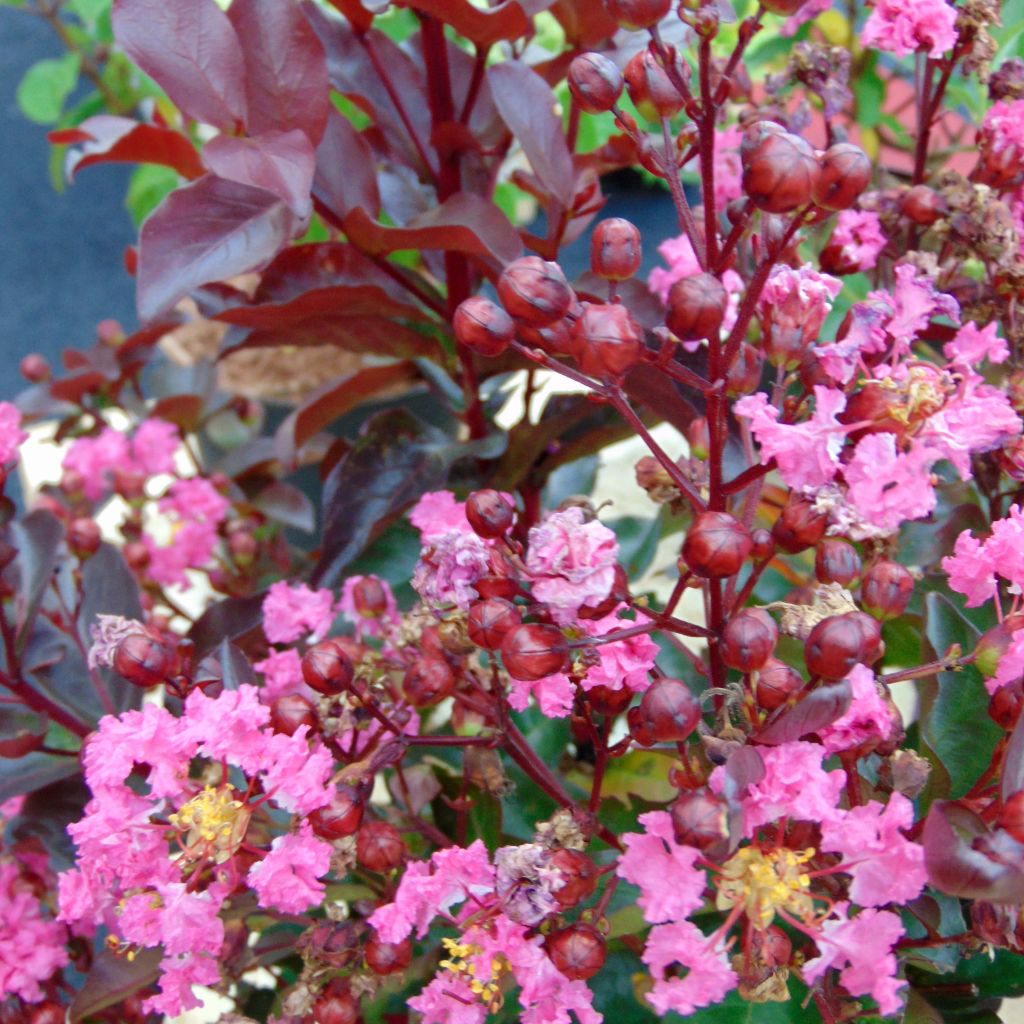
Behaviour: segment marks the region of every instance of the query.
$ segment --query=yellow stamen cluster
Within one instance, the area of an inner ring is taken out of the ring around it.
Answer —
[[[235,791],[230,787],[217,788],[207,785],[199,794],[188,801],[175,813],[169,816],[170,824],[185,834],[183,842],[186,852],[197,854],[210,852],[211,846],[218,863],[226,860],[235,852],[243,839],[251,814],[244,804],[234,798]]]
[[[780,909],[802,918],[813,917],[813,899],[809,892],[810,877],[803,867],[814,856],[815,850],[809,849],[801,852],[785,848],[765,852],[753,846],[740,850],[725,863],[719,883],[716,904],[720,910],[726,910],[742,904],[749,919],[758,927],[766,928]]]
[[[466,943],[459,943],[449,938],[443,938],[442,942],[450,957],[439,962],[441,968],[464,978],[472,992],[480,998],[490,1013],[495,1013],[502,1008],[503,1000],[499,985],[502,975],[510,970],[509,966],[501,955],[490,958],[488,966],[489,974],[486,981],[476,977],[478,964],[468,958],[483,955],[483,949],[477,945]]]
[[[906,378],[898,381],[891,378],[884,378],[880,385],[887,390],[897,392],[903,400],[904,406],[889,410],[889,414],[892,418],[908,425],[919,422],[939,411],[945,404],[951,389],[951,382],[948,377],[937,374],[935,368],[931,366],[910,365]]]

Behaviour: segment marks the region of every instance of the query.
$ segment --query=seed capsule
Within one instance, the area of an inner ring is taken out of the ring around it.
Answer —
[[[545,943],[548,954],[555,967],[566,977],[575,980],[586,980],[595,975],[602,967],[606,958],[606,943],[604,937],[591,925],[583,923],[577,923],[548,936]]]
[[[723,632],[721,648],[722,659],[728,667],[747,673],[762,668],[774,650],[778,639],[778,629],[772,616],[761,609],[744,609],[730,619]]]
[[[904,613],[913,593],[914,579],[909,570],[898,563],[888,560],[882,560],[869,568],[864,575],[861,591],[861,604],[867,613],[882,621],[897,618]]]
[[[748,529],[728,513],[709,511],[696,516],[683,544],[682,555],[686,564],[694,574],[707,578],[725,578],[736,574],[752,551],[753,542]]]
[[[288,694],[278,698],[271,704],[271,725],[275,732],[291,736],[303,725],[307,726],[310,732],[314,731],[319,724],[314,704],[300,694]]]
[[[554,853],[551,860],[552,865],[559,870],[561,882],[558,888],[554,889],[553,894],[561,907],[568,908],[576,905],[590,896],[596,888],[598,877],[597,867],[592,859],[581,851],[563,848]]]
[[[359,1001],[350,989],[346,980],[336,977],[329,983],[324,992],[313,1005],[312,1013],[314,1024],[359,1024],[362,1020]]]
[[[691,791],[685,792],[669,807],[675,838],[680,844],[706,851],[711,847],[728,839],[728,808],[725,800],[704,787]]]
[[[565,638],[558,628],[540,624],[529,624],[520,626],[506,634],[501,646],[502,660],[511,678],[523,681],[534,681],[564,670],[568,663],[568,650]]]
[[[727,293],[718,279],[706,272],[677,280],[669,290],[666,324],[673,333],[682,340],[693,340],[714,337],[719,333],[728,304]]]
[[[515,260],[505,268],[497,282],[497,290],[505,310],[513,317],[532,327],[545,327],[565,316],[571,306],[573,294],[558,264],[545,261],[537,256],[527,256]]]
[[[799,673],[782,661],[774,658],[769,658],[763,667],[759,670],[755,690],[755,695],[758,706],[765,711],[772,711],[785,704],[789,698],[803,687],[804,682]]]
[[[176,651],[160,639],[145,631],[127,635],[117,643],[113,658],[113,668],[130,683],[143,688],[153,687],[167,681],[177,669],[178,660]]]
[[[604,280],[621,281],[632,277],[639,270],[642,259],[641,237],[639,229],[629,221],[622,218],[609,218],[599,222],[592,233],[590,255],[592,271]]]
[[[498,650],[507,634],[521,624],[521,617],[515,606],[509,601],[499,598],[492,598],[487,600],[477,602],[470,607],[467,618],[467,630],[470,640],[476,645],[486,650]]]
[[[316,644],[305,653],[301,661],[301,669],[304,681],[313,689],[326,696],[336,696],[350,687],[354,677],[354,669],[350,659],[334,640],[326,640]]]
[[[816,624],[807,638],[804,651],[805,661],[809,672],[826,680],[839,680],[844,678],[855,665],[863,661],[868,653],[866,649],[868,642],[862,624],[846,615],[828,617]]]
[[[871,162],[861,148],[848,143],[840,143],[830,147],[821,158],[819,171],[813,189],[813,199],[817,206],[830,210],[843,210],[851,207],[870,182],[872,171]]]
[[[661,679],[656,682],[644,693],[639,706],[639,718],[646,733],[656,742],[678,743],[688,738],[696,728],[701,718],[700,704],[684,682],[673,679]]]
[[[376,974],[384,976],[403,971],[410,965],[412,957],[412,944],[410,940],[406,939],[398,943],[388,943],[380,939],[376,932],[372,932],[365,945],[365,957],[367,965]]]
[[[835,538],[827,538],[820,542],[815,551],[815,574],[818,581],[824,583],[837,583],[845,587],[855,582],[860,575],[862,562],[856,548],[846,541]]]
[[[356,837],[356,852],[359,863],[368,870],[383,873],[399,867],[403,861],[407,852],[405,844],[399,831],[390,823],[383,821],[374,821],[364,824],[359,830]]]
[[[823,537],[828,524],[827,515],[816,510],[812,503],[803,499],[798,499],[785,507],[773,526],[772,535],[778,546],[788,553],[794,554],[816,545]]]
[[[648,47],[634,55],[626,65],[624,77],[628,94],[641,116],[650,121],[656,121],[663,117],[672,117],[683,108],[684,101],[653,52]]]
[[[489,539],[503,536],[511,527],[514,520],[514,509],[508,500],[498,491],[490,488],[470,493],[466,502],[466,515],[471,527],[478,536]]]
[[[330,805],[313,811],[308,816],[313,832],[321,838],[332,841],[346,837],[355,833],[361,823],[364,811],[364,799],[354,787],[340,784],[335,790]]]
[[[611,110],[621,95],[623,87],[622,75],[617,66],[607,57],[598,53],[585,53],[574,58],[570,64],[567,75],[568,86],[573,97],[580,109],[591,114],[599,114]]]
[[[583,302],[583,312],[572,330],[573,354],[585,374],[601,377],[621,377],[640,361],[643,350],[643,331],[624,305],[616,304],[595,304]]]
[[[456,310],[453,319],[453,329],[458,342],[484,356],[493,357],[501,354],[515,338],[515,327],[511,317],[497,304],[482,296],[473,296],[463,301]]]
[[[403,693],[410,704],[419,708],[433,706],[452,694],[455,682],[453,674],[447,663],[439,657],[426,657],[406,672],[402,684]]]
[[[742,186],[745,193],[756,206],[769,213],[789,213],[810,202],[818,179],[819,169],[812,150],[803,139],[788,133],[767,135],[743,162]]]
[[[915,224],[923,227],[927,227],[933,224],[948,212],[948,204],[941,194],[926,185],[918,185],[911,188],[904,194],[901,204],[901,213]]]

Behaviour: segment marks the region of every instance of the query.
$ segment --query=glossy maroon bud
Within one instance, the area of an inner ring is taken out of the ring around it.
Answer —
[[[773,135],[784,135],[788,134],[785,127],[781,124],[771,120],[762,119],[750,123],[744,127],[744,132],[740,146],[741,161],[746,161],[766,138]]]
[[[553,626],[538,624],[527,624],[515,628],[506,635],[501,646],[501,654],[506,670],[512,678],[523,681],[534,681],[564,670],[568,666],[569,656],[567,643],[561,631]]]
[[[509,600],[515,597],[519,591],[519,586],[515,579],[509,577],[496,575],[483,576],[474,584],[474,588],[481,599],[501,598]]]
[[[609,14],[621,27],[632,30],[649,28],[662,20],[671,10],[671,0],[605,0],[605,7]]]
[[[855,623],[862,632],[862,649],[860,661],[866,665],[872,665],[883,655],[884,651],[880,622],[865,612],[859,610],[846,613],[845,617]]]
[[[452,671],[446,662],[440,658],[428,657],[423,659],[405,673],[402,684],[403,693],[411,705],[418,708],[431,706],[450,696],[454,689],[455,680]]]
[[[354,668],[351,660],[334,640],[326,640],[312,646],[303,656],[301,662],[301,669],[304,681],[313,689],[326,696],[335,696],[343,692],[351,686],[354,676]]]
[[[606,940],[592,925],[578,922],[562,930],[547,935],[545,946],[549,957],[558,971],[568,978],[574,980],[585,980],[594,976],[604,964],[606,957]]]
[[[803,7],[807,0],[762,0],[762,6],[767,10],[771,12],[782,16],[789,17],[793,15]]]
[[[615,63],[602,54],[591,52],[576,56],[569,65],[567,80],[571,95],[581,110],[591,114],[598,114],[610,111],[620,97],[623,87],[622,75]]]
[[[102,542],[101,533],[98,524],[91,517],[77,517],[69,523],[66,536],[69,549],[79,560],[84,560],[97,552]]]
[[[845,615],[829,617],[817,623],[811,631],[805,643],[804,656],[808,671],[812,674],[826,680],[842,680],[855,665],[863,660],[865,653],[865,634],[861,624]]]
[[[365,957],[367,965],[375,974],[385,976],[405,970],[411,962],[413,950],[411,940],[406,939],[398,943],[383,942],[374,930],[367,940],[365,948]]]
[[[646,747],[652,746],[657,742],[650,730],[648,720],[638,705],[628,708],[627,715],[627,724],[630,734],[635,742]]]
[[[535,328],[524,325],[518,325],[518,336],[523,344],[540,350],[555,357],[562,357],[572,354],[575,344],[570,333],[576,321],[576,317],[566,316],[547,327],[541,328]]]
[[[745,673],[761,669],[772,654],[778,641],[778,629],[772,616],[762,609],[748,608],[741,611],[732,617],[726,625],[722,637],[721,650],[722,660],[729,667]]]
[[[552,892],[561,907],[566,908],[574,906],[586,899],[595,891],[598,879],[598,869],[592,859],[582,851],[564,848],[555,851],[551,859],[552,866],[558,869],[561,879],[559,887]]]
[[[586,696],[591,706],[596,713],[612,717],[622,713],[631,704],[633,692],[628,686],[622,686],[617,689],[602,685],[597,685],[587,690]]]
[[[492,488],[472,492],[467,498],[465,512],[470,525],[478,536],[490,539],[502,536],[511,528],[515,515],[514,508],[508,499],[498,491]]]
[[[1024,681],[1017,679],[1002,686],[992,695],[988,709],[989,716],[997,725],[1008,731],[1012,730],[1019,719],[1024,706]]]
[[[818,178],[818,164],[813,152],[806,142],[797,136],[786,133],[768,135],[754,148],[743,162],[742,186],[745,193],[758,208],[771,213],[789,213],[809,203]]]
[[[134,541],[125,545],[122,551],[124,557],[127,564],[134,572],[139,573],[143,572],[149,564],[151,556],[148,548],[141,541]]]
[[[923,184],[914,186],[903,195],[901,203],[901,213],[918,226],[927,227],[933,224],[948,212],[948,204],[942,195],[928,186]]]
[[[350,920],[339,922],[320,920],[297,939],[298,951],[306,958],[337,969],[348,965],[356,958],[358,947],[358,932],[354,923]]]
[[[728,304],[727,293],[718,279],[706,272],[679,279],[671,286],[668,297],[666,323],[672,333],[681,340],[692,340],[716,337],[720,330]]]
[[[329,983],[324,992],[314,1003],[312,1012],[314,1024],[361,1024],[362,1020],[359,1001],[350,989],[347,979],[335,978]]]
[[[383,873],[393,870],[403,863],[407,851],[405,843],[398,829],[390,823],[383,821],[371,821],[361,826],[356,837],[356,852],[359,863],[368,870]]]
[[[48,361],[40,353],[31,353],[22,358],[19,365],[20,372],[25,379],[32,383],[40,383],[50,380],[52,376],[52,370]]]
[[[672,117],[683,108],[684,101],[656,56],[648,47],[630,58],[624,70],[624,77],[629,96],[640,114],[648,121],[657,121],[662,117]]]
[[[314,833],[325,840],[334,841],[354,834],[359,827],[363,817],[365,801],[362,796],[354,787],[342,784],[336,787],[330,804],[311,812],[308,817]]]
[[[597,276],[609,281],[622,281],[632,277],[640,267],[642,259],[641,237],[639,229],[631,222],[622,218],[608,218],[599,222],[593,230],[590,249],[591,269]]]
[[[128,635],[116,645],[113,660],[113,668],[128,681],[139,687],[146,688],[155,686],[167,681],[177,671],[178,661],[176,651],[168,644],[144,631]]]
[[[315,707],[308,699],[299,694],[288,694],[278,698],[272,703],[270,722],[275,732],[291,736],[303,725],[307,726],[310,732],[315,731],[319,723]]]
[[[778,547],[789,553],[794,554],[816,545],[823,537],[828,524],[828,515],[816,510],[811,502],[803,499],[798,499],[785,506],[772,528],[772,535]]]
[[[710,447],[710,430],[707,418],[703,416],[697,416],[686,425],[685,436],[690,448],[691,457],[703,460],[708,458]]]
[[[833,211],[849,209],[871,181],[872,165],[866,154],[858,147],[849,143],[838,143],[827,149],[821,158],[819,172],[813,188],[813,199],[817,206]]]
[[[1006,801],[1000,811],[999,818],[999,826],[1004,829],[1015,839],[1019,842],[1024,843],[1024,789],[1013,794]]]
[[[751,534],[753,544],[752,553],[754,560],[759,562],[770,560],[776,554],[776,545],[770,530],[762,528],[756,528]]]
[[[640,718],[647,732],[655,742],[679,743],[688,738],[696,728],[701,718],[701,711],[699,702],[684,682],[674,679],[663,678],[652,684],[644,693],[639,704]]]
[[[824,583],[837,583],[847,588],[859,578],[862,566],[860,557],[855,547],[846,541],[836,538],[826,538],[819,543],[815,552],[815,576],[818,581]]]
[[[758,706],[762,709],[770,712],[785,704],[787,700],[801,689],[804,684],[802,676],[786,663],[776,658],[769,658],[763,667],[759,670],[755,688],[755,695]]]
[[[389,609],[388,594],[381,580],[374,576],[368,575],[360,578],[354,585],[352,591],[352,597],[354,608],[359,615],[365,618],[377,618],[387,613]]]
[[[28,1024],[65,1024],[67,1017],[65,1008],[59,1003],[52,1001],[47,1001],[31,1008],[31,1013],[28,1019]]]
[[[728,839],[728,807],[725,800],[705,787],[683,793],[669,808],[676,840],[681,844],[704,851]]]
[[[901,616],[905,611],[913,594],[914,578],[908,569],[898,563],[888,560],[883,560],[876,563],[865,572],[861,588],[861,604],[865,611],[877,619],[884,621]]]
[[[498,597],[477,602],[470,607],[467,617],[467,630],[470,640],[476,645],[486,650],[497,650],[507,634],[521,624],[521,617],[517,608],[509,601]]]
[[[747,528],[732,516],[723,512],[706,511],[696,517],[687,534],[682,549],[682,556],[687,566],[695,575],[707,578],[726,578],[736,574],[752,551],[753,541]]]
[[[481,355],[491,357],[500,355],[515,338],[515,326],[510,316],[494,302],[482,296],[473,296],[463,301],[456,310],[453,319],[453,329],[457,341]]]
[[[573,354],[585,374],[600,377],[621,377],[640,361],[644,347],[643,330],[623,304],[595,304],[583,302],[583,311],[572,330]]]
[[[573,302],[573,293],[557,263],[545,261],[537,256],[526,256],[513,261],[503,271],[497,282],[498,295],[507,312],[512,316],[530,326],[545,327],[564,317]]]
[[[761,380],[764,356],[761,350],[746,342],[741,342],[737,355],[726,376],[726,390],[730,398],[752,393],[757,389]]]

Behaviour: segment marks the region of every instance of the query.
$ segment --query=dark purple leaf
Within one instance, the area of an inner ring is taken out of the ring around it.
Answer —
[[[257,187],[273,193],[285,202],[300,220],[308,218],[312,210],[311,195],[315,157],[313,148],[307,136],[299,129],[287,131],[271,130],[250,139],[223,135],[213,138],[203,149],[203,159],[208,169],[221,178]]]
[[[269,261],[290,239],[295,227],[295,218],[283,200],[266,190],[208,175],[169,194],[144,223],[140,234],[137,301],[140,319],[151,320],[170,309],[194,287],[252,270]]]
[[[185,432],[193,432],[198,429],[205,410],[205,402],[202,396],[195,394],[175,394],[157,400],[148,415],[176,424]]]
[[[183,113],[197,120],[230,132],[238,129],[246,121],[245,69],[242,47],[228,17],[213,0],[113,0],[112,23],[116,40],[131,60],[156,81]]]
[[[254,304],[273,303],[284,304],[308,292],[340,285],[375,285],[393,299],[406,300],[409,296],[392,278],[351,245],[340,242],[325,242],[291,246],[283,250],[263,272],[253,299]]]
[[[74,861],[74,846],[67,832],[68,825],[81,819],[91,793],[80,775],[74,778],[61,779],[28,794],[11,829],[15,840],[40,840],[51,856],[51,866],[55,869],[72,868]],[[65,759],[76,765],[77,757],[73,754]]]
[[[515,39],[532,31],[531,15],[547,9],[554,0],[507,0],[485,10],[466,0],[407,0],[407,5],[423,13],[433,15],[452,27],[456,32],[480,46],[488,46],[497,41]]]
[[[792,707],[785,707],[770,720],[762,731],[757,734],[758,742],[768,745],[776,745],[797,740],[804,736],[816,732],[840,718],[849,708],[852,695],[849,683],[846,679],[819,685]]]
[[[1001,775],[1001,796],[1004,803],[1014,794],[1024,789],[1024,716],[1020,716],[1014,727],[1005,751]]]
[[[214,653],[207,655],[199,664],[197,678],[206,682],[218,682],[226,690],[237,690],[242,685],[256,685],[256,676],[247,658],[240,649],[225,638]]]
[[[57,565],[60,544],[64,536],[64,526],[49,512],[37,509],[11,525],[11,543],[19,552],[12,566],[17,578],[15,602],[17,649],[23,651],[41,601]]]
[[[43,743],[49,724],[47,719],[23,707],[8,707],[0,717],[0,758],[9,759],[21,758],[39,748]]]
[[[262,638],[262,605],[265,595],[261,593],[242,598],[229,597],[210,606],[191,627],[187,637],[196,644],[196,657],[200,658],[218,647],[224,640],[237,641],[243,646],[246,638]]]
[[[519,61],[505,61],[489,68],[487,73],[494,101],[501,117],[520,143],[534,173],[550,194],[565,208],[570,208],[575,190],[575,173],[556,99],[549,85],[528,66]]]
[[[50,754],[36,751],[20,758],[11,760],[0,759],[0,803],[13,797],[36,791],[71,776],[80,774],[81,769],[77,758]]]
[[[637,365],[626,377],[626,391],[633,400],[638,402],[684,433],[690,424],[699,414],[684,393],[681,387],[649,363],[644,362]]]
[[[762,758],[753,746],[743,745],[730,755],[724,767],[725,779],[723,794],[729,801],[737,801],[745,795],[749,786],[757,784],[764,776],[765,770]]]
[[[336,111],[332,110],[316,153],[316,167],[313,185],[313,196],[340,223],[353,210],[362,208],[370,218],[376,218],[380,211],[380,198],[374,168],[374,157],[368,143],[346,118]]]
[[[324,48],[295,0],[233,0],[227,14],[241,43],[246,72],[247,130],[250,135],[257,135],[274,129],[299,129],[306,135],[314,146],[320,141],[330,108],[329,85]]]
[[[157,980],[163,952],[160,948],[142,948],[131,961],[102,946],[94,959],[82,987],[77,991],[68,1011],[68,1024],[75,1024],[99,1013],[103,1010],[119,1003],[129,996],[152,984]]]
[[[275,481],[259,493],[251,502],[255,508],[271,519],[298,530],[309,533],[315,529],[316,521],[316,513],[311,501],[300,489],[281,481]]]

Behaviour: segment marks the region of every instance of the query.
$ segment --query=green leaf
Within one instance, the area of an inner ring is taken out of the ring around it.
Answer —
[[[644,574],[649,567],[655,555],[662,533],[662,514],[649,519],[630,516],[610,521],[606,524],[616,533],[620,547],[620,562],[631,579],[635,579]]]
[[[668,779],[672,759],[654,751],[637,749],[611,762],[606,771],[601,791],[603,798],[614,798],[628,808],[632,805],[632,797],[653,803],[665,803],[677,795],[677,790]],[[590,791],[592,779],[579,769],[575,769],[566,777],[585,791]]]
[[[59,58],[47,58],[39,61],[29,67],[18,86],[17,101],[22,112],[28,119],[41,124],[54,124],[59,120],[66,100],[77,84],[79,74],[80,60],[77,54],[68,54]]]
[[[880,123],[882,116],[882,107],[885,97],[885,84],[873,69],[867,70],[854,81],[853,88],[857,112],[857,121],[864,129],[873,127]]]
[[[136,227],[147,217],[180,182],[178,174],[170,168],[157,165],[143,165],[135,169],[131,176],[125,201],[125,205],[129,212]]]
[[[69,0],[68,5],[83,22],[94,24],[110,9],[111,0]]]

